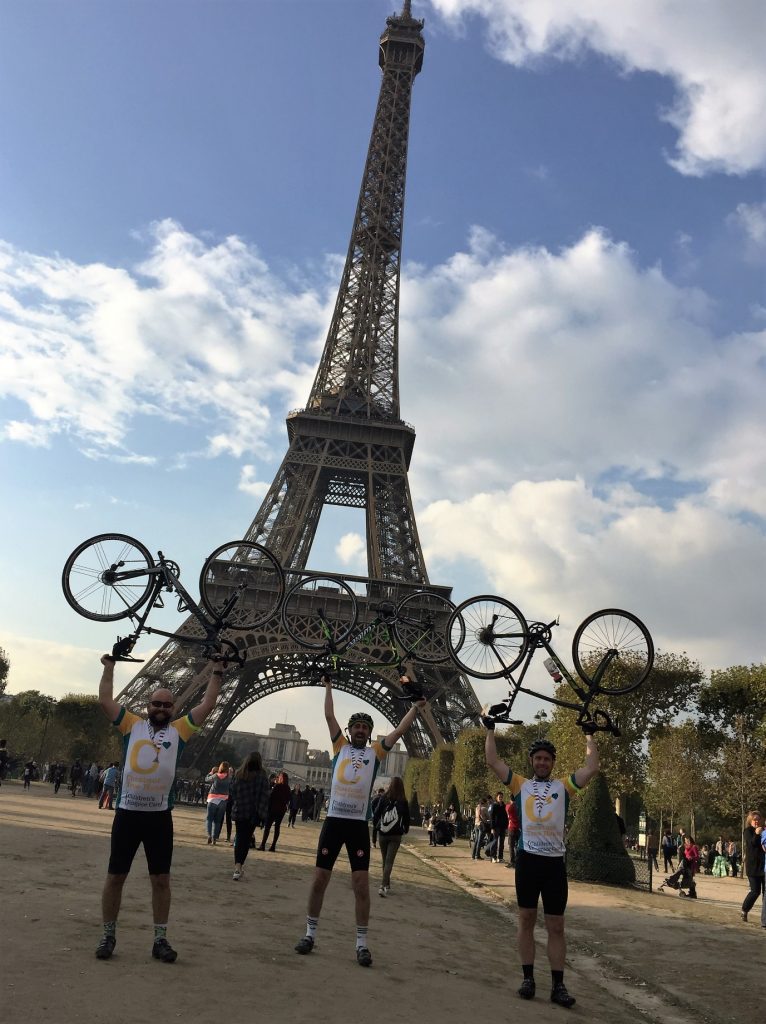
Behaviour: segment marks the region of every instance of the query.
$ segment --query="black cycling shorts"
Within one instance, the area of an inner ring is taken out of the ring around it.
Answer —
[[[334,817],[329,817],[324,820],[317,847],[316,866],[328,870],[332,870],[341,848],[345,845],[352,871],[369,871],[370,843],[369,829],[367,821]]]
[[[173,824],[171,810],[151,812],[118,809],[115,813],[111,837],[111,850],[108,870],[109,874],[128,874],[139,846],[143,843],[149,875],[170,873],[173,849]]]
[[[532,854],[525,851],[517,851],[515,881],[518,907],[529,909],[537,909],[539,898],[542,897],[544,914],[558,916],[563,915],[566,908],[568,897],[568,885],[564,857],[550,857]]]

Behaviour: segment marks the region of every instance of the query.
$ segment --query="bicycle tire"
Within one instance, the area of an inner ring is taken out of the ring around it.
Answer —
[[[117,621],[131,616],[147,601],[154,586],[154,578],[148,574],[132,580],[110,582],[105,576],[117,563],[129,564],[131,570],[148,571],[154,567],[155,563],[148,549],[135,538],[120,533],[107,533],[92,537],[81,544],[69,555],[62,572],[62,588],[66,600],[78,614],[95,621]],[[122,602],[118,611],[112,608],[112,602]]]
[[[516,606],[502,598],[489,595],[482,595],[468,599],[456,607],[447,626],[447,639],[451,657],[457,666],[469,675],[482,679],[493,679],[502,677],[520,664],[526,653],[528,645],[527,623],[522,613]],[[495,628],[499,621],[501,628]]]
[[[428,664],[438,664],[448,661],[450,657],[447,639],[447,625],[455,609],[454,603],[436,593],[424,590],[413,593],[405,597],[396,607],[396,618],[393,624],[393,631],[400,646],[416,661]],[[399,620],[401,615],[407,621]]]
[[[225,616],[226,627],[236,630],[255,629],[276,615],[280,609],[285,589],[284,573],[276,557],[264,546],[250,541],[238,540],[221,545],[210,554],[202,567],[199,584],[201,603],[213,620],[220,620],[227,604],[234,595],[235,590],[239,591],[236,602]]]
[[[645,624],[631,613],[620,609],[603,609],[592,614],[581,623],[574,635],[572,649],[573,663],[578,674],[587,684],[601,693],[609,695],[618,695],[632,692],[642,684],[652,669],[654,657],[654,648],[651,636]],[[598,682],[594,683],[595,670],[593,666],[600,662],[608,650],[617,650],[617,655],[606,668]],[[614,685],[621,678],[623,683]]]
[[[287,592],[282,609],[282,624],[288,635],[300,646],[312,650],[326,650],[330,641],[333,647],[341,646],[355,627],[358,617],[358,605],[352,589],[342,579],[314,574],[299,579]],[[325,621],[318,615],[320,610]]]

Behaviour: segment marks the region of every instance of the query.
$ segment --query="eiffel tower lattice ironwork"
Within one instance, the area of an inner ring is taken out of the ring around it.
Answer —
[[[407,480],[416,431],[399,417],[398,328],[401,248],[412,83],[423,65],[423,21],[412,18],[409,0],[405,0],[401,13],[388,18],[380,42],[381,87],[346,262],[325,347],[307,405],[287,417],[289,449],[245,538],[268,546],[286,569],[288,588],[305,569],[322,510],[328,504],[366,509],[368,577],[346,577],[358,595],[361,622],[372,617],[372,605],[383,599],[396,600],[425,585],[448,598],[451,588],[430,586],[418,534]],[[248,654],[244,666],[228,671],[221,698],[196,749],[195,762],[208,755],[232,721],[247,707],[273,692],[309,683],[306,652],[298,648],[275,620],[252,632],[229,635]],[[477,715],[480,705],[469,682],[451,665],[436,665],[425,670],[426,688],[433,696],[428,713],[419,718],[404,740],[411,755],[426,756],[437,743],[453,739],[461,727]],[[407,707],[395,698],[399,691],[396,668],[366,668],[366,663],[381,658],[373,643],[350,652],[335,686],[364,700],[397,724]],[[188,707],[194,697],[188,686],[195,654],[171,639],[121,693],[121,700],[138,704],[159,681],[181,694],[181,706]],[[192,632],[196,623],[189,619],[182,632]]]

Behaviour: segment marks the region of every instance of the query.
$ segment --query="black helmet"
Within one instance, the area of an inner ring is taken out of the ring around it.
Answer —
[[[349,719],[347,728],[350,729],[355,723],[362,723],[367,725],[372,733],[373,727],[373,719],[369,714],[362,712],[358,712],[351,715]]]
[[[528,755],[531,759],[535,753],[542,751],[549,753],[555,761],[556,755],[556,749],[552,742],[545,739],[536,739],[531,745],[528,751]]]

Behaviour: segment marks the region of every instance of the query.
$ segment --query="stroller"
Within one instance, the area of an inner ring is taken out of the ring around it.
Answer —
[[[666,886],[671,889],[677,891],[680,897],[697,898],[696,887],[694,881],[694,874],[693,869],[688,862],[683,862],[681,866],[672,874],[666,878],[658,888],[657,892],[663,892]]]

